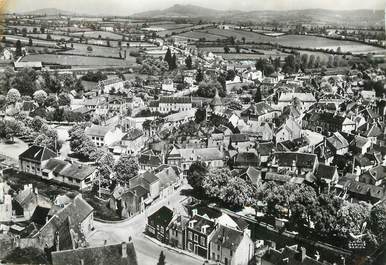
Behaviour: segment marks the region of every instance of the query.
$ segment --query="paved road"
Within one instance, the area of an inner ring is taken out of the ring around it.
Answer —
[[[89,236],[88,240],[90,244],[95,246],[104,244],[104,240],[107,240],[107,244],[115,243],[119,243],[123,241],[127,241],[130,236],[134,243],[137,254],[138,261],[140,265],[148,265],[157,264],[160,252],[163,251],[166,257],[167,264],[172,265],[201,265],[204,261],[198,258],[197,259],[177,252],[164,247],[160,246],[146,238],[143,233],[145,229],[147,216],[150,215],[161,207],[165,205],[172,209],[181,203],[186,197],[182,195],[177,191],[171,195],[153,204],[142,213],[126,221],[120,223],[108,224],[95,221],[95,231]],[[187,186],[182,187],[187,189]]]

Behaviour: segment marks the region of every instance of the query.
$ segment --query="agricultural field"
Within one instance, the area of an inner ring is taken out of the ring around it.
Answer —
[[[185,37],[198,40],[200,39],[204,39],[207,41],[213,41],[222,40],[226,39],[226,37],[212,34],[200,31],[189,31],[191,32],[187,32],[177,35],[180,36]]]
[[[77,41],[80,39],[76,37],[73,37],[65,35],[61,35],[53,34],[50,33],[51,39],[57,41],[63,39],[67,41],[70,41],[68,40],[73,39],[73,41]],[[42,34],[38,33],[40,34],[26,34],[32,38],[40,38],[45,39],[47,38],[47,34]]]
[[[14,35],[4,35],[7,41],[15,42],[18,40],[20,40],[24,45],[28,44],[29,40],[29,38],[27,37],[18,36]],[[35,45],[39,45],[49,47],[53,47],[53,48],[57,47],[55,41],[50,41],[33,39],[34,46]]]
[[[237,30],[231,29],[227,30],[215,28],[209,28],[211,29],[199,30],[188,33],[188,36],[193,36],[197,39],[205,37],[208,40],[215,40],[220,37],[225,38],[233,37],[240,42],[243,42],[244,37],[246,42],[267,43],[277,44],[297,48],[331,49],[335,50],[339,47],[341,47],[342,52],[351,52],[356,54],[372,52],[377,53],[382,52],[386,52],[386,50],[384,49],[352,41],[337,40],[314,36],[300,35],[286,35],[274,37],[272,36],[268,36],[254,32]],[[207,36],[212,35],[211,38]]]
[[[174,34],[179,34],[187,31],[191,31],[197,29],[202,29],[211,26],[210,24],[204,24],[202,25],[189,26],[187,27],[181,28],[168,30],[157,32],[157,36],[158,35],[161,37],[165,37],[167,35],[171,36],[174,32]]]
[[[146,28],[150,29],[156,29],[171,30],[185,28],[192,26],[192,24],[182,24],[168,23],[166,24],[158,24],[152,25]]]
[[[23,57],[22,61],[26,62],[27,61],[41,61],[46,64],[57,64],[75,66],[73,67],[80,66],[85,67],[89,66],[92,67],[99,66],[103,67],[114,66],[118,66],[122,67],[126,66],[130,66],[135,63],[135,58],[129,56],[127,60],[107,58],[94,57],[80,56],[64,55],[42,54],[38,54],[36,55],[28,55]]]
[[[86,38],[93,38],[98,39],[100,35],[102,39],[106,39],[108,38],[111,40],[121,40],[122,38],[122,36],[118,34],[112,32],[100,31],[87,31],[85,32],[81,32],[71,33],[71,36],[77,37],[81,37],[82,36]]]
[[[95,46],[97,45],[83,44],[75,43],[74,42],[73,47],[75,49],[63,52],[65,54],[69,54],[90,55],[104,57],[119,57],[119,54],[120,48],[115,47]],[[122,56],[124,52],[124,50],[127,50],[127,57],[129,53],[131,49],[132,48],[127,48],[124,46],[122,46]],[[90,46],[92,47],[92,51],[90,52],[86,49]]]

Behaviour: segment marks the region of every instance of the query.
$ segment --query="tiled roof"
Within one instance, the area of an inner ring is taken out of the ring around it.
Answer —
[[[91,127],[87,127],[85,130],[85,134],[87,135],[94,136],[104,137],[107,133],[108,132],[112,129],[110,126],[92,125]]]
[[[216,230],[211,240],[211,242],[216,243],[214,244],[220,245],[224,248],[234,251],[237,249],[240,243],[243,238],[243,232],[227,227],[220,225]]]
[[[292,167],[293,165],[293,161],[295,161],[297,167],[299,167],[312,168],[317,161],[317,156],[314,154],[303,153],[285,152],[281,152],[279,153],[275,153],[276,158],[279,166],[288,167]]]
[[[58,159],[53,158],[49,160],[45,166],[45,170],[53,171],[53,173],[57,174],[64,168],[69,164],[68,162]]]
[[[19,155],[19,159],[26,159],[34,161],[39,162],[47,160],[51,158],[57,157],[57,154],[49,148],[35,145],[33,145],[24,152],[23,153]]]
[[[331,137],[327,138],[327,140],[334,148],[338,150],[343,148],[347,148],[349,145],[348,141],[338,132],[335,132]]]
[[[290,102],[294,100],[294,98],[296,98],[303,102],[316,102],[316,100],[314,96],[310,93],[282,93],[279,99],[279,102]]]
[[[75,163],[64,168],[59,174],[65,177],[74,178],[79,180],[83,180],[95,172],[96,168],[92,166],[83,164]]]
[[[91,265],[138,265],[134,244],[131,242],[128,243],[124,243],[111,245],[106,245],[98,247],[81,248],[62,251],[56,252],[52,252],[52,261],[53,265],[76,265],[80,264]],[[126,253],[122,252],[125,251]]]
[[[147,218],[150,220],[154,220],[156,224],[160,224],[164,226],[166,226],[169,224],[173,217],[173,211],[167,207],[166,206],[162,206],[162,207]]]
[[[337,168],[333,166],[329,166],[324,164],[320,164],[319,163],[318,168],[315,173],[315,176],[320,179],[324,178],[325,179],[329,179],[331,180],[336,172]]]
[[[124,136],[122,140],[127,140],[131,141],[135,140],[143,135],[143,134],[142,130],[136,128],[132,128],[132,130],[131,128],[125,136]]]
[[[145,154],[141,154],[138,158],[139,165],[140,164],[145,165],[158,166],[162,164],[161,158],[159,156],[155,155]]]
[[[275,110],[265,102],[261,102],[254,104],[250,105],[247,109],[242,112],[241,115],[245,115],[249,116],[250,115],[259,116],[272,112],[276,111]]]

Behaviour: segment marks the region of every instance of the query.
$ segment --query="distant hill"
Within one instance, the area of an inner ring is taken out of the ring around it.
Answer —
[[[244,11],[223,11],[192,5],[183,5],[177,4],[169,8],[162,10],[156,10],[133,14],[132,17],[143,18],[166,18],[170,17],[193,18],[199,18],[230,23],[235,22],[273,22],[288,23],[293,22],[325,24],[333,24],[349,26],[384,26],[384,11],[380,10],[373,11],[371,10],[352,10],[344,11],[320,9],[293,10],[283,11],[268,10]]]
[[[75,13],[55,8],[42,8],[44,9],[39,9],[25,12],[22,14],[27,15],[45,15],[50,16],[67,15],[65,16],[71,15],[75,15]]]

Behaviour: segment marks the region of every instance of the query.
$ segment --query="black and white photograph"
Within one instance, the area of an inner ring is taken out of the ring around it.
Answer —
[[[0,264],[39,265],[386,265],[386,0],[79,0],[0,0]]]

